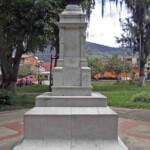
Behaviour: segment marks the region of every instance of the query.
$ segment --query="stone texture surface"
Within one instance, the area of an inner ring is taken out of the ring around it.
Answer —
[[[65,11],[60,14],[60,22],[56,24],[58,24],[60,32],[59,34],[60,42],[60,60],[58,60],[58,65],[59,66],[54,69],[54,78],[53,95],[66,96],[77,96],[75,95],[84,96],[90,96],[92,91],[91,86],[91,79],[90,81],[91,73],[90,68],[87,67],[87,64],[85,56],[85,33],[87,22],[86,24],[85,13],[84,15],[79,6],[71,5],[70,5],[66,7]]]
[[[17,145],[14,150],[83,150],[127,150],[126,146],[122,142],[118,137],[118,115],[111,109],[107,105],[107,98],[100,94],[96,93],[92,93],[91,78],[90,68],[87,67],[87,63],[85,57],[85,32],[87,24],[85,20],[85,14],[83,14],[80,7],[76,5],[68,5],[64,11],[60,15],[60,21],[61,22],[57,23],[60,31],[59,38],[60,36],[60,58],[58,61],[58,66],[54,70],[54,84],[52,88],[53,92],[51,93],[45,93],[41,95],[36,98],[36,107],[27,112],[24,116],[24,139],[21,144]]]
[[[49,92],[48,92],[46,93],[45,93],[41,95],[36,98],[36,107],[106,107],[107,105],[107,98],[104,96],[98,93],[92,93],[92,95],[90,96],[62,96],[64,97],[60,96],[51,96],[53,95]]]
[[[108,107],[104,108],[92,107],[94,108],[88,107],[55,107],[35,107],[30,111],[25,114],[25,139],[55,139],[78,140],[89,140],[98,139],[96,138],[103,140],[107,139],[110,140],[117,140],[118,134],[118,118],[117,114]],[[108,131],[110,132],[105,132]]]

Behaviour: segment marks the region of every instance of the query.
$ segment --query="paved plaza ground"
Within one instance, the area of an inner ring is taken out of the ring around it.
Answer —
[[[119,116],[118,126],[119,135],[123,141],[127,146],[130,150],[150,150],[150,110],[136,109],[120,108],[116,108],[112,108],[117,112]],[[29,110],[30,109],[23,109],[19,110],[15,110],[11,111],[0,112],[0,150],[12,150],[13,147],[22,139],[23,135],[23,114]]]

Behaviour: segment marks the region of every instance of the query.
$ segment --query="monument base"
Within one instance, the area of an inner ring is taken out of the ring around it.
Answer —
[[[14,150],[128,150],[122,141],[121,141],[119,137],[117,142],[117,140],[101,140],[99,141],[99,145],[93,145],[95,144],[94,141],[88,141],[88,143],[82,143],[85,141],[80,141],[80,144],[73,145],[71,146],[72,145],[67,143],[70,141],[60,140],[62,141],[58,141],[44,140],[46,141],[40,140],[24,140],[22,144],[21,145],[17,145]]]
[[[48,149],[57,150],[97,150],[127,150],[126,146],[122,143],[120,139],[118,139],[118,117],[116,113],[112,109],[108,107],[35,107],[26,113],[24,117],[24,138],[21,144],[16,146],[13,150],[50,150]]]
[[[64,11],[59,15],[60,20],[57,24],[59,28],[59,40],[60,52],[59,56],[58,65],[53,71],[53,81],[52,93],[46,93],[41,95],[36,98],[36,107],[32,109],[24,115],[24,138],[22,142],[13,149],[16,150],[127,150],[126,146],[122,143],[120,139],[118,141],[118,116],[111,108],[107,107],[107,98],[100,94],[96,93],[92,93],[91,78],[91,71],[87,64],[85,53],[85,48],[86,28],[87,24],[85,15],[82,11],[81,7],[77,5],[68,5]]]
[[[52,96],[54,95],[50,92],[46,92],[36,97],[36,107],[106,107],[107,105],[107,98],[103,95],[99,93],[94,92],[90,95],[92,96]]]

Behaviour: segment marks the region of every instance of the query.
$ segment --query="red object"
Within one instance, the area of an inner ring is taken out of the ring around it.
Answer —
[[[141,77],[145,76],[145,74],[140,74],[140,78]]]

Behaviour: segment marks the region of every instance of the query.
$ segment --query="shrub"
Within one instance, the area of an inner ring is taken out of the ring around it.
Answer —
[[[5,90],[0,90],[0,104],[5,104],[3,105],[10,104],[11,103],[12,95],[9,91]]]
[[[133,96],[131,99],[133,102],[150,102],[150,94],[146,92],[143,92],[139,93]]]

